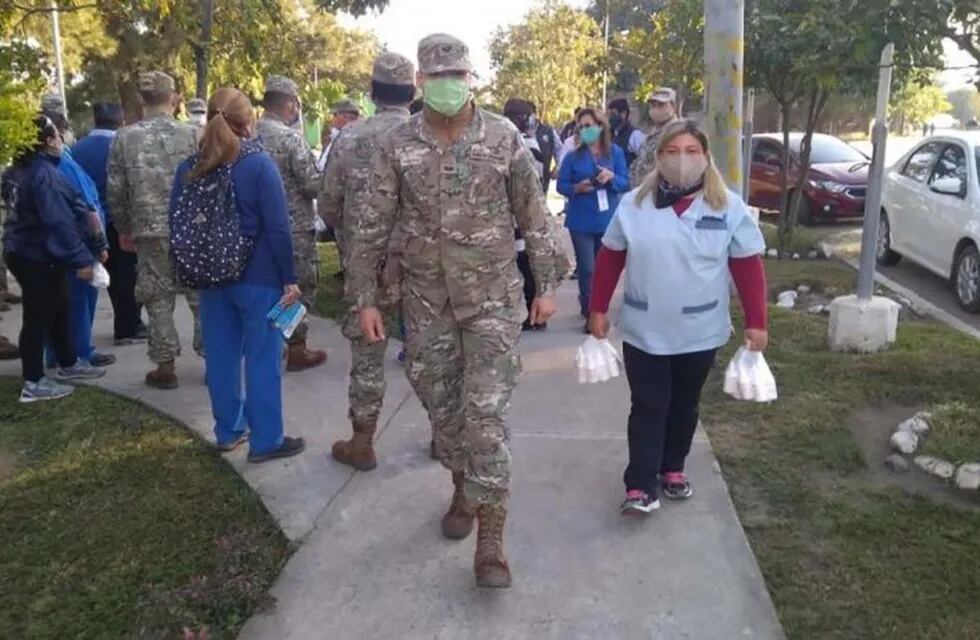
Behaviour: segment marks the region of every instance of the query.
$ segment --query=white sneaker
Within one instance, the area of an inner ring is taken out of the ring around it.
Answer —
[[[19,402],[24,403],[31,403],[41,401],[61,399],[70,395],[74,392],[74,387],[66,385],[62,385],[44,376],[39,382],[25,382],[19,398]]]

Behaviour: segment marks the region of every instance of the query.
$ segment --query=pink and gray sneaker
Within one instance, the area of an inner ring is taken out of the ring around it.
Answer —
[[[661,486],[661,491],[666,498],[672,500],[685,500],[693,497],[693,491],[689,482],[683,472],[665,472],[662,477]]]
[[[641,490],[628,490],[626,494],[626,498],[621,507],[621,515],[646,515],[660,508],[660,502],[656,496],[652,496],[646,492]]]

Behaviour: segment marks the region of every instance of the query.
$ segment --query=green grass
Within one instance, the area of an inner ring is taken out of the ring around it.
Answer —
[[[316,300],[314,311],[317,315],[338,321],[342,321],[346,311],[346,307],[343,303],[343,280],[335,276],[340,270],[340,262],[336,243],[321,243],[317,245],[320,261],[319,277]]]
[[[957,464],[969,462],[980,462],[980,403],[976,397],[969,400],[947,403],[931,409],[932,417],[930,421],[931,429],[922,449],[922,453],[945,459]]]
[[[69,400],[27,406],[16,403],[19,381],[0,378],[0,631],[4,638],[179,638],[184,628],[209,631],[210,638],[233,638],[246,619],[261,603],[290,551],[287,541],[256,496],[219,455],[185,429],[136,403],[82,387]]]
[[[773,308],[771,322],[772,345],[767,357],[779,384],[780,400],[772,406],[735,402],[720,392],[724,366],[715,371],[705,390],[704,419],[744,525],[790,640],[969,639],[980,637],[980,607],[975,603],[980,584],[977,560],[980,554],[980,511],[939,504],[875,482],[868,465],[881,466],[880,459],[865,460],[852,423],[861,409],[889,404],[908,406],[976,402],[976,364],[980,359],[980,343],[937,324],[907,322],[900,327],[898,342],[888,352],[872,355],[831,354],[826,347],[827,318]],[[793,282],[800,276],[801,263],[766,261],[770,280]],[[820,277],[838,283],[854,279],[848,267],[828,260],[820,265]],[[720,358],[722,366],[735,348],[733,343]]]
[[[340,270],[340,261],[336,243],[318,243],[318,251],[320,259],[319,278],[314,313],[319,316],[329,318],[341,324],[348,309],[343,300],[344,290],[344,280],[335,276]],[[397,339],[400,335],[398,316],[390,314],[385,316],[385,322],[387,335]]]
[[[795,228],[784,245],[780,245],[778,234],[778,226],[770,222],[762,221],[760,225],[766,244],[767,248],[776,248],[791,253],[797,253],[805,258],[810,251],[819,249],[823,238],[819,233],[809,228],[799,225]]]

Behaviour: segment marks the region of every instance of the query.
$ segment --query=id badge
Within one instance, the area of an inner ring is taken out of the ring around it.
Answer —
[[[601,189],[596,192],[597,196],[598,204],[598,208],[600,212],[605,212],[609,210],[609,203],[608,194],[606,189]]]

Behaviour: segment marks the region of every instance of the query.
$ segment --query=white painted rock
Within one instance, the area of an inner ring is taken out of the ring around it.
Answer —
[[[898,431],[904,431],[913,433],[921,437],[927,435],[930,430],[930,425],[922,416],[922,414],[916,414],[915,416],[899,424],[897,428]]]
[[[782,308],[794,308],[798,295],[796,291],[785,291],[777,295],[776,306]]]
[[[964,490],[976,490],[980,489],[980,463],[968,463],[960,466],[957,470],[955,476],[955,482],[957,487]]]
[[[798,286],[796,290],[799,295],[808,295],[811,291],[811,287],[807,285],[803,284]]]
[[[792,258],[794,260],[799,260],[801,259],[801,255],[798,253],[793,253]]]
[[[775,259],[779,258],[779,250],[775,248],[771,248],[766,251],[766,257],[771,258]]]
[[[904,454],[910,454],[915,452],[918,447],[918,437],[916,433],[909,431],[895,431],[890,438],[890,443],[893,449]]]
[[[808,312],[812,314],[818,315],[823,314],[826,310],[826,305],[813,305],[808,308]]]
[[[950,462],[929,456],[916,456],[913,461],[915,465],[927,473],[943,480],[948,480],[952,478],[955,472],[955,468]]]

